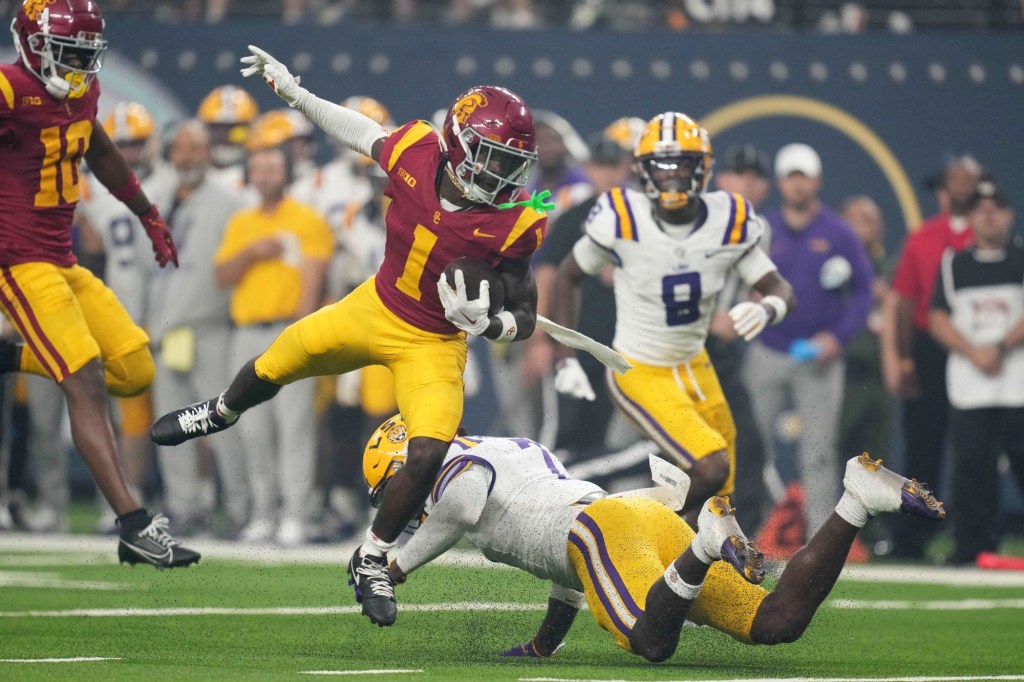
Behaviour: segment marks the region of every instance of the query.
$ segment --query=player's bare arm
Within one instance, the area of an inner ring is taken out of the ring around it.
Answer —
[[[536,325],[538,291],[528,259],[504,261],[496,268],[504,286],[506,294],[504,311],[513,315],[516,332],[511,341],[517,341],[528,338],[532,335]],[[492,317],[489,325],[483,336],[493,341],[503,334],[505,327],[499,315]]]
[[[106,187],[139,218],[152,244],[155,257],[161,268],[170,263],[178,267],[178,253],[170,231],[155,205],[151,203],[142,188],[138,179],[127,163],[102,126],[93,126],[89,149],[84,156],[94,176]]]
[[[552,597],[548,601],[548,609],[536,635],[528,642],[517,645],[503,652],[503,656],[518,657],[550,657],[559,651],[579,611],[578,607]]]
[[[577,328],[579,317],[579,307],[580,303],[579,288],[581,282],[588,276],[580,266],[572,252],[563,259],[558,269],[555,280],[551,304],[552,320],[558,324],[573,329]],[[560,344],[555,349],[556,360],[560,360],[575,356],[575,350],[567,346]]]
[[[776,271],[771,271],[754,284],[752,288],[759,293],[762,297],[775,296],[781,299],[785,302],[788,311],[794,310],[797,303],[792,287],[789,282]],[[773,308],[770,313],[774,316],[775,311]]]

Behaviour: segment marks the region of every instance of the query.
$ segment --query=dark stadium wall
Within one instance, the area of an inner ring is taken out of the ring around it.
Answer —
[[[1024,207],[1024,138],[1017,123],[1024,109],[1024,41],[1014,35],[959,34],[830,36],[768,33],[704,33],[502,32],[449,28],[394,28],[348,25],[330,28],[250,22],[214,26],[112,21],[107,28],[114,51],[163,83],[191,111],[211,88],[228,83],[244,85],[265,108],[281,104],[262,84],[240,78],[237,61],[251,42],[268,50],[302,76],[303,84],[322,97],[338,101],[356,93],[381,99],[398,121],[429,117],[465,88],[482,81],[509,86],[535,107],[559,112],[585,135],[626,114],[649,118],[662,110],[677,109],[695,116],[712,131],[714,148],[720,152],[733,143],[752,142],[771,154],[788,142],[803,141],[817,148],[824,162],[824,199],[835,206],[853,193],[871,195],[884,209],[892,249],[901,244],[907,226],[937,209],[924,181],[941,167],[945,155],[970,150],[1008,190],[1018,207]]]

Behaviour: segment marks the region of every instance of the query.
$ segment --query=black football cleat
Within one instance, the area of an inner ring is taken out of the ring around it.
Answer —
[[[389,574],[386,558],[369,555],[360,556],[360,549],[357,549],[349,563],[348,568],[349,577],[348,584],[354,587],[356,601],[362,604],[362,614],[367,616],[371,622],[381,627],[389,626],[395,623],[397,616],[397,605],[395,597],[394,583]]]
[[[138,531],[121,531],[119,540],[118,555],[120,563],[137,564],[148,564],[160,569],[183,567],[199,562],[201,554],[181,546],[166,530],[169,522],[167,517],[158,514],[152,517],[148,525]]]
[[[162,446],[174,446],[195,438],[220,432],[228,428],[237,421],[238,416],[229,421],[215,411],[219,396],[208,400],[177,409],[159,418],[150,429],[150,437],[153,442]]]

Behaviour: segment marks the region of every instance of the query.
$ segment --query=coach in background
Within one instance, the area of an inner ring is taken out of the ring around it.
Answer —
[[[248,181],[261,198],[258,207],[237,212],[231,217],[215,257],[215,276],[218,287],[231,290],[231,319],[236,326],[231,342],[232,366],[260,354],[290,323],[315,311],[321,302],[326,269],[333,252],[334,238],[325,220],[313,208],[284,196],[290,180],[289,163],[280,147],[254,151],[247,161]],[[307,379],[283,387],[284,398],[252,408],[259,416],[241,422],[239,429],[247,451],[252,517],[242,536],[243,541],[260,542],[272,539],[285,546],[301,545],[306,539],[306,507],[313,488],[316,459],[314,399],[316,382]]]
[[[206,124],[194,119],[181,123],[173,135],[168,154],[176,181],[163,184],[159,204],[166,207],[167,221],[179,250],[180,268],[157,270],[150,286],[146,325],[156,352],[156,376],[153,387],[154,410],[160,413],[194,401],[227,381],[230,368],[228,349],[231,324],[228,314],[229,296],[215,286],[212,260],[230,215],[242,206],[236,192],[226,192],[223,186],[210,177],[210,138]],[[208,531],[216,483],[200,475],[200,450],[196,442],[174,452],[165,447],[158,448],[158,461],[164,484],[167,509],[185,534]],[[240,437],[233,434],[209,441],[214,451],[224,504],[233,526],[230,535],[244,523],[249,512],[245,465]]]
[[[773,426],[785,407],[786,392],[792,395],[802,428],[798,446],[798,469],[806,494],[807,536],[816,532],[831,515],[836,477],[840,465],[837,450],[839,412],[842,403],[845,370],[844,347],[865,326],[872,299],[872,269],[864,248],[848,224],[820,201],[822,166],[818,154],[806,144],[791,144],[780,149],[775,160],[776,183],[782,200],[781,207],[764,214],[772,229],[771,259],[777,264],[780,275],[791,283],[800,306],[777,325],[768,327],[748,349],[745,372],[755,415],[769,455],[769,465],[774,464]],[[780,484],[772,491],[778,498],[782,492]]]
[[[929,326],[934,338],[949,351],[946,376],[947,390],[952,405],[951,428],[954,461],[953,494],[956,502],[955,545],[950,564],[973,564],[979,553],[998,549],[999,479],[997,464],[999,454],[1006,452],[1020,485],[1024,485],[1024,288],[1024,244],[1019,237],[1013,237],[1014,212],[1003,192],[990,181],[982,181],[966,205],[975,245],[956,255],[949,249],[943,257],[930,311]]]

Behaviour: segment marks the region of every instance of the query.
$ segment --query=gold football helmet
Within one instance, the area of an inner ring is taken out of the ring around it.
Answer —
[[[141,104],[134,102],[119,102],[103,121],[103,126],[108,135],[115,144],[133,142],[140,142],[148,140],[152,137],[155,131],[155,124],[148,110]]]
[[[267,112],[259,116],[249,129],[245,147],[252,151],[276,148],[293,139],[305,137],[312,137],[314,131],[312,125],[306,117],[294,109],[281,109]]]
[[[235,86],[227,85],[213,89],[201,102],[197,114],[198,118],[208,125],[211,138],[211,160],[216,167],[221,168],[243,163],[249,127],[259,114],[259,109],[254,99],[244,90]]]
[[[378,427],[371,436],[364,451],[363,460],[363,475],[368,487],[371,505],[377,508],[388,480],[406,463],[408,448],[408,432],[403,417],[399,414],[390,418]]]
[[[635,171],[640,180],[646,195],[666,210],[673,211],[680,210],[694,202],[699,194],[705,191],[712,175],[714,161],[709,135],[696,121],[682,113],[667,112],[658,115],[647,123],[634,148]]]

